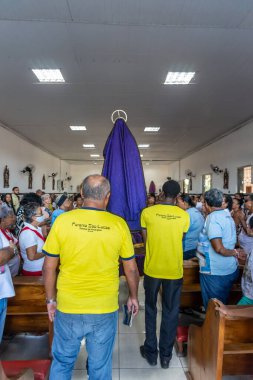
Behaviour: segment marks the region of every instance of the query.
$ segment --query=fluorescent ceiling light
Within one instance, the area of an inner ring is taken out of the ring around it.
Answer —
[[[98,154],[90,154],[90,157],[100,157],[100,155]]]
[[[178,85],[182,85],[189,84],[195,75],[195,72],[168,72],[167,76],[164,83],[166,86],[167,84],[174,85],[172,84]]]
[[[95,145],[93,144],[83,144],[83,147],[88,149],[91,148],[95,148]]]
[[[40,82],[49,83],[61,83],[65,82],[65,81],[60,70],[58,69],[55,70],[51,69],[32,69],[33,72],[36,76]]]
[[[70,126],[70,129],[73,131],[81,131],[86,130],[88,129],[84,126]]]
[[[144,130],[144,132],[158,132],[160,129],[160,127],[145,127]]]
[[[142,149],[149,148],[150,146],[150,144],[139,144],[138,147]]]
[[[140,154],[140,157],[143,157],[143,154]]]

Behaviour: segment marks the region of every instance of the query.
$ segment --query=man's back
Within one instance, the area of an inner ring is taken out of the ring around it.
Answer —
[[[58,309],[65,313],[91,313],[93,314],[114,312],[118,307],[117,299],[119,278],[118,269],[119,256],[125,258],[129,258],[134,255],[130,232],[126,224],[122,218],[102,210],[90,208],[83,208],[74,210],[59,216],[55,222],[45,245],[43,249],[51,255],[58,254],[60,258],[60,270],[57,282],[58,296],[57,294]]]
[[[190,221],[189,216],[185,211],[176,206],[169,204],[160,204],[144,209],[141,216],[141,227],[147,230],[146,256],[145,259],[144,272],[149,276],[157,278],[172,279],[177,279],[182,277],[183,273],[183,249],[182,244],[183,234],[188,231]]]

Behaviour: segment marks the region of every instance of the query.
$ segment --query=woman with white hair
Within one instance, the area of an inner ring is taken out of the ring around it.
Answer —
[[[14,256],[18,255],[18,251],[15,245],[11,242],[5,246],[0,238],[0,343],[1,343],[4,327],[6,315],[7,305],[7,299],[14,296],[15,294],[10,271],[9,268],[8,263]],[[0,205],[0,221],[6,217],[6,206]]]

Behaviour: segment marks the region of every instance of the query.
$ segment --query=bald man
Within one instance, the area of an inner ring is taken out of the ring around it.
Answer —
[[[82,338],[86,338],[86,347],[88,355],[89,380],[110,380],[112,376],[112,355],[117,326],[118,295],[119,279],[118,265],[120,256],[123,262],[125,274],[129,289],[128,308],[136,315],[139,309],[137,297],[139,279],[130,232],[126,223],[123,219],[106,211],[110,195],[110,185],[107,179],[99,175],[93,175],[85,178],[82,185],[83,207],[58,216],[50,232],[43,250],[46,256],[43,269],[49,319],[54,322],[54,337],[52,349],[53,359],[50,374],[50,379],[70,380],[73,368],[78,355]],[[57,278],[57,268],[60,263],[60,270]]]

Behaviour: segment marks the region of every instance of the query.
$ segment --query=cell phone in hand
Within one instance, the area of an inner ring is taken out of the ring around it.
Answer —
[[[128,326],[131,327],[132,325],[133,318],[134,306],[131,307],[131,311],[128,311],[128,308],[126,304],[125,303],[122,307],[123,311],[123,324]]]

